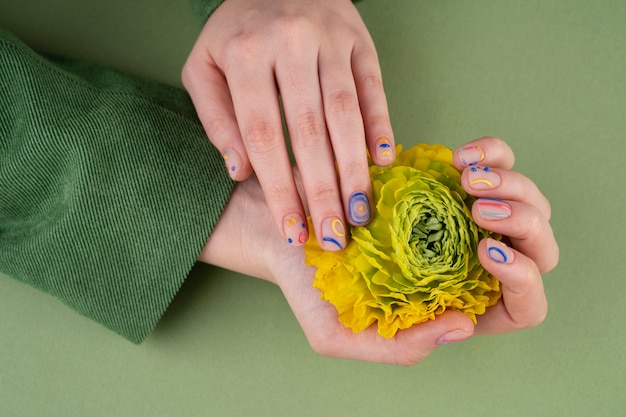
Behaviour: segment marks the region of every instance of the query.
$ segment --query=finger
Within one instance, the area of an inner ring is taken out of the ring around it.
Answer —
[[[502,287],[502,298],[497,305],[491,308],[478,320],[477,333],[484,334],[502,333],[537,326],[545,319],[548,308],[540,273],[532,259],[500,242],[490,239],[485,239],[479,243],[478,251],[479,259],[484,268],[499,279]]]
[[[206,63],[198,61],[193,54],[185,65],[182,74],[182,80],[193,102],[200,120],[211,142],[223,155],[228,173],[234,180],[241,181],[249,177],[252,172],[252,167],[249,162],[241,137],[227,83],[221,71],[212,63]]]
[[[289,279],[279,283],[312,348],[317,352],[325,356],[340,358],[362,360],[372,362],[405,365],[413,365],[422,360],[437,347],[444,343],[459,342],[472,336],[474,329],[473,323],[465,314],[454,311],[448,311],[435,319],[398,332],[393,338],[384,338],[378,334],[375,325],[357,334],[342,325],[338,320],[335,307],[320,298],[319,291],[312,287],[311,281],[315,268],[304,266],[306,270],[296,274],[290,274]]]
[[[330,48],[320,55],[319,62],[319,72],[323,98],[325,118],[339,172],[343,205],[348,222],[356,227],[369,223],[372,215],[371,202],[371,183],[367,158],[364,128],[355,85],[349,60],[344,58],[349,55],[349,51],[343,53],[341,49]]]
[[[507,236],[515,248],[534,261],[541,274],[552,270],[558,262],[559,256],[559,249],[551,227],[547,220],[537,208],[531,205],[514,201],[509,201],[480,198],[473,204],[472,209],[473,218],[478,225],[488,230]]]
[[[525,176],[517,172],[503,169],[493,169],[487,166],[479,165],[466,167],[461,178],[464,189],[469,193],[477,197],[483,197],[517,201],[535,206],[548,221],[551,215],[551,207],[547,198],[543,195],[534,182]]]
[[[308,234],[303,207],[295,183],[282,129],[282,122],[275,79],[270,64],[255,66],[245,65],[233,65],[231,72],[226,74],[232,97],[234,108],[248,157],[264,192],[268,206],[276,223],[284,238],[291,244],[302,245],[308,238]],[[268,68],[259,72],[259,68]]]
[[[515,160],[514,153],[507,143],[500,139],[488,136],[470,142],[455,150],[454,155],[454,165],[461,171],[467,167],[479,165],[488,166],[496,168],[509,169],[513,167]]]
[[[374,45],[368,33],[361,35],[368,40],[361,45],[357,44],[352,54],[352,68],[362,115],[368,149],[374,163],[380,166],[387,166],[395,160],[395,144],[382,77],[380,66]]]
[[[317,68],[317,52],[303,56],[294,52],[286,55],[284,60],[278,60],[276,67],[276,79],[281,95],[287,127],[290,135],[291,145],[301,177],[311,216],[320,246],[326,250],[335,251],[343,249],[347,242],[347,231],[343,214],[343,208],[332,148],[328,135],[323,113],[323,107]],[[304,50],[308,47],[315,49],[313,46],[303,45]]]

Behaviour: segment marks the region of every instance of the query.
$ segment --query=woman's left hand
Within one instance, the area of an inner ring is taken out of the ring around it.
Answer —
[[[501,281],[503,295],[500,302],[478,318],[476,334],[488,334],[501,333],[536,326],[545,319],[548,308],[543,286],[542,274],[552,270],[558,263],[559,249],[550,225],[551,207],[547,199],[529,178],[512,170],[515,158],[512,150],[504,141],[491,137],[485,137],[468,143],[454,152],[455,167],[463,171],[462,183],[466,191],[478,198],[472,208],[473,218],[479,226],[510,238],[511,247],[492,239],[486,239],[479,243],[479,259],[484,267]]]

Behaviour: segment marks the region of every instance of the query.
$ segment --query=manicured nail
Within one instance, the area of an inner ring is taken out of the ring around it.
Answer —
[[[484,218],[494,220],[499,220],[507,218],[511,216],[512,210],[510,205],[504,201],[496,199],[485,198],[481,198],[475,201],[479,214]]]
[[[472,188],[478,190],[494,189],[499,185],[501,180],[499,175],[488,167],[472,166],[469,173],[469,183]]]
[[[358,226],[367,224],[371,219],[371,212],[370,203],[368,198],[366,194],[362,192],[355,192],[350,198],[348,206],[348,211],[351,224]]]
[[[378,140],[376,144],[376,154],[378,159],[387,160],[393,160],[394,156],[394,150],[391,144],[391,141],[387,138],[383,137]]]
[[[459,330],[455,330],[448,333],[440,337],[436,342],[439,345],[447,345],[464,341],[473,335],[464,331]]]
[[[461,162],[464,166],[471,166],[476,165],[483,161],[485,157],[483,149],[479,146],[471,146],[463,148],[459,151],[459,155]]]
[[[303,218],[299,213],[293,213],[285,216],[283,224],[284,226],[284,233],[288,243],[299,246],[307,242],[309,236],[306,223]]]
[[[488,238],[487,241],[488,252],[488,256],[495,262],[505,264],[509,264],[513,262],[514,258],[514,252],[507,246],[503,243],[490,238]]]
[[[325,250],[334,251],[342,250],[346,244],[346,229],[342,221],[337,217],[326,218],[322,223],[321,231],[322,237],[322,246]]]
[[[223,156],[229,174],[233,179],[241,167],[242,163],[241,157],[240,157],[239,153],[232,148],[229,148],[224,151]]]

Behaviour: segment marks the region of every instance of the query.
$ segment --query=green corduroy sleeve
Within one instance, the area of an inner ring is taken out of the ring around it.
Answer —
[[[204,24],[210,15],[216,10],[219,5],[226,0],[189,0],[191,4],[192,11],[194,15],[200,24]],[[362,0],[353,0],[353,3],[356,3]]]
[[[223,166],[223,159],[207,140],[187,94],[181,90],[128,76],[87,62],[39,56],[10,34],[0,30],[0,272],[55,296],[80,313],[100,323],[136,343],[143,341],[155,326],[184,281],[213,229],[234,187]]]
[[[226,0],[189,0],[191,4],[192,11],[194,15],[200,24],[204,24],[211,14],[216,10],[219,5]]]

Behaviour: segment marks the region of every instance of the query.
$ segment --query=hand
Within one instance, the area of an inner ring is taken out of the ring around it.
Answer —
[[[363,360],[373,362],[412,365],[422,360],[439,345],[437,341],[464,340],[473,334],[474,326],[471,320],[461,312],[449,311],[434,320],[398,332],[394,338],[388,339],[381,337],[374,326],[358,334],[344,327],[338,320],[335,307],[321,298],[318,290],[312,287],[316,268],[305,265],[303,248],[290,245],[284,242],[271,220],[259,182],[254,177],[238,184],[210,239],[199,257],[200,261],[273,282],[280,287],[313,349],[317,352],[326,356]]]
[[[245,180],[254,171],[264,192],[271,215],[283,239],[297,246],[308,238],[303,203],[297,191],[282,127],[280,106],[282,102],[293,153],[300,173],[312,220],[322,247],[333,252],[346,245],[345,221],[355,225],[368,223],[371,216],[371,189],[367,158],[367,148],[376,164],[389,165],[395,157],[395,148],[377,55],[371,38],[358,12],[349,0],[261,0],[253,2],[245,0],[226,0],[206,23],[183,69],[182,80],[190,94],[210,140],[223,154],[230,174],[234,180]]]
[[[535,326],[543,321],[547,313],[547,302],[544,292],[541,274],[549,271],[556,266],[559,256],[559,250],[550,225],[551,208],[549,202],[531,180],[519,173],[512,171],[515,156],[509,146],[500,139],[485,137],[469,143],[455,151],[455,164],[459,170],[463,170],[462,181],[465,191],[479,198],[472,207],[473,217],[478,226],[509,237],[512,248],[488,238],[479,243],[479,258],[483,266],[501,281],[503,296],[499,303],[477,319],[476,334],[490,334],[507,332]]]
[[[313,349],[326,356],[405,365],[411,365],[420,361],[441,344],[463,341],[475,334],[492,334],[522,329],[539,324],[545,317],[547,306],[540,273],[553,269],[558,260],[558,249],[549,225],[550,204],[529,179],[509,170],[513,165],[514,156],[510,148],[498,138],[483,138],[468,144],[455,152],[455,163],[459,169],[464,169],[462,180],[466,190],[482,198],[473,207],[474,219],[483,227],[509,236],[514,248],[504,247],[486,240],[479,244],[479,255],[482,265],[499,278],[503,289],[503,299],[480,318],[476,329],[467,315],[454,311],[447,311],[436,319],[399,331],[391,340],[379,336],[375,325],[356,335],[338,321],[335,307],[320,298],[319,291],[311,287],[316,269],[306,265],[302,248],[290,246],[283,241],[273,225],[259,182],[254,177],[239,184],[202,253],[199,260],[241,273],[265,279],[278,285],[283,292]],[[503,201],[481,200],[486,197],[504,199]],[[483,163],[495,168],[485,172]],[[507,206],[512,207],[507,218]],[[480,207],[484,201],[491,204]],[[480,163],[473,166],[466,166],[474,162]]]

